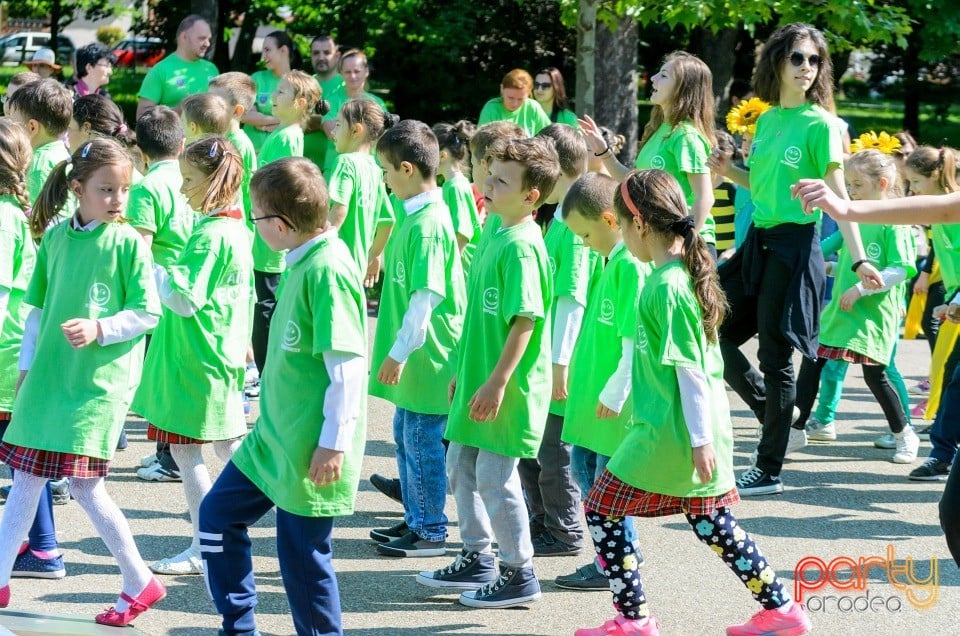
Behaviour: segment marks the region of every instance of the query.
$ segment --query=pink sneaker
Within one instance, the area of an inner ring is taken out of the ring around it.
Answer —
[[[10,586],[8,585],[0,589],[0,608],[4,608],[8,607],[10,599]]]
[[[728,627],[726,631],[727,636],[801,636],[810,632],[812,625],[804,604],[793,602],[789,610],[784,613],[777,609],[769,610],[764,609],[753,616],[747,623]]]
[[[595,628],[586,628],[577,630],[573,636],[659,636],[660,623],[651,615],[640,620],[628,619],[618,614],[616,617]]]
[[[923,400],[910,410],[911,416],[916,418],[925,419],[925,414],[928,402],[927,400]]]

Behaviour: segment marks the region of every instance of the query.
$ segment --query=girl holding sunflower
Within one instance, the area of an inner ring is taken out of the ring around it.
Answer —
[[[714,203],[714,194],[710,169],[707,164],[711,148],[716,142],[713,131],[714,116],[715,112],[711,71],[703,61],[689,53],[678,51],[666,56],[658,73],[651,78],[652,91],[650,99],[654,106],[640,142],[640,148],[635,164],[636,169],[661,169],[671,174],[680,183],[688,207],[695,220],[695,228],[705,240],[712,255],[716,261],[715,223],[710,211]],[[631,171],[618,161],[612,149],[603,138],[599,127],[590,116],[586,115],[578,122],[595,156],[602,159],[604,167],[615,180],[622,181]]]
[[[818,228],[820,214],[806,215],[798,202],[791,197],[791,186],[802,178],[822,178],[844,199],[842,130],[827,108],[832,104],[832,65],[823,33],[807,24],[793,23],[779,28],[764,45],[754,78],[756,96],[776,106],[759,116],[749,159],[749,173],[731,168],[728,158],[715,155],[716,170],[750,189],[754,204],[753,224],[744,244],[728,265],[725,287],[731,306],[731,316],[721,329],[720,339],[725,365],[725,378],[763,422],[757,462],[736,481],[741,496],[775,494],[783,492],[780,474],[786,452],[806,445],[805,433],[791,428],[796,397],[792,356],[795,348],[808,358],[816,359],[825,273]],[[879,272],[866,257],[857,227],[849,222],[840,225],[852,262],[851,268],[867,290],[884,285]],[[758,334],[761,377],[738,349],[752,335]]]

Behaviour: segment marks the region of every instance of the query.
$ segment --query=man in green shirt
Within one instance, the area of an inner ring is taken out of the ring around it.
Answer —
[[[339,48],[332,35],[328,34],[319,34],[311,41],[310,54],[314,75],[321,87],[321,97],[329,101],[331,96],[343,87],[343,79],[337,70],[340,58]],[[313,113],[304,125],[304,156],[313,161],[319,168],[324,166],[325,155],[328,145],[328,136],[323,130],[323,115]]]
[[[176,109],[183,98],[190,95],[206,91],[210,80],[219,73],[215,65],[203,58],[210,46],[212,34],[210,26],[202,17],[193,14],[186,17],[179,25],[176,36],[177,47],[175,51],[153,67],[144,78],[139,94],[139,101],[136,114],[138,119],[144,112],[157,105],[164,105]]]

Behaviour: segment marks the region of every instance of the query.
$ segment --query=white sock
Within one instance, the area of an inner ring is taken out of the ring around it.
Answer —
[[[0,525],[0,588],[8,586],[13,566],[24,537],[26,536],[35,517],[40,497],[48,480],[22,471],[15,471],[14,480],[9,493]]]
[[[170,444],[171,454],[179,467],[193,532],[189,552],[199,557],[200,552],[199,537],[199,508],[203,499],[212,487],[209,471],[205,465],[202,454],[202,446],[198,444]]]
[[[142,559],[134,540],[126,518],[107,492],[103,478],[81,479],[71,478],[71,491],[75,499],[89,517],[95,529],[117,562],[123,578],[122,592],[135,599],[152,580],[153,576]],[[124,611],[130,606],[124,599],[118,598],[115,608],[119,613]]]

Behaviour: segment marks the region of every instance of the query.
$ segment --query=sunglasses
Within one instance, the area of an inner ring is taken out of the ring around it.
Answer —
[[[535,89],[547,89],[552,87],[552,84],[549,82],[534,82],[533,86],[534,86]]]
[[[806,60],[811,68],[819,68],[821,61],[821,57],[817,54],[813,54],[806,58],[800,51],[795,51],[790,54],[789,59],[790,63],[795,67],[801,67]]]

